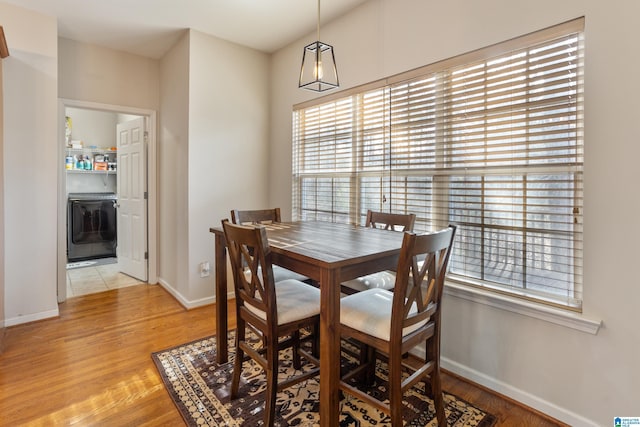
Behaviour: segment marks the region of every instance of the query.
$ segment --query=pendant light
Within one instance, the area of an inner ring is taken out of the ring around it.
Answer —
[[[299,88],[303,88],[317,92],[321,92],[335,88],[339,86],[338,77],[333,47],[320,41],[320,0],[318,0],[317,37],[317,41],[305,46],[303,56],[299,82]]]

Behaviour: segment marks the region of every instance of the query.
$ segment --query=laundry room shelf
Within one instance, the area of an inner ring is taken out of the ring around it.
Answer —
[[[109,148],[97,148],[95,147],[75,148],[66,147],[65,168],[68,173],[83,174],[108,174],[117,175],[117,150],[113,150]],[[91,169],[84,169],[81,167],[75,167],[79,161],[84,165],[87,161],[91,163]],[[103,168],[95,168],[99,163]],[[67,169],[70,165],[72,169]]]

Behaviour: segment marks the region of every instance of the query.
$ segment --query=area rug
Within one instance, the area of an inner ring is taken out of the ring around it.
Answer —
[[[233,366],[233,346],[234,332],[229,335],[230,363],[218,365],[215,361],[215,337],[209,337],[166,350],[152,353],[152,357],[163,380],[168,392],[188,426],[263,426],[265,379],[262,369],[252,361],[245,362],[238,397],[230,401],[229,392]],[[277,397],[275,426],[319,426],[319,378],[313,378],[280,392]],[[340,426],[390,426],[389,417],[375,408],[345,393],[340,403]],[[489,427],[495,424],[497,418],[450,394],[445,392],[446,413],[449,427]],[[424,383],[420,383],[404,395],[404,412],[405,426],[437,426],[433,402],[423,392]],[[387,365],[379,360],[376,372],[377,379],[366,392],[385,395],[386,389]],[[292,366],[291,351],[281,351],[280,378],[285,378],[295,372]],[[347,368],[357,360],[347,351],[342,351],[342,367]],[[306,365],[302,369],[310,369],[313,365]],[[256,338],[256,345],[260,345]]]

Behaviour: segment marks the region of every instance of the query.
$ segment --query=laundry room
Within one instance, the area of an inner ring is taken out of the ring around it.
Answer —
[[[66,243],[67,253],[67,296],[72,296],[96,292],[126,285],[140,283],[137,279],[120,273],[118,262],[118,125],[140,118],[139,116],[90,109],[65,107],[65,152],[64,165],[66,181],[67,217]]]

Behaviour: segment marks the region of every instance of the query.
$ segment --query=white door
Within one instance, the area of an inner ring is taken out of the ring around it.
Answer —
[[[146,155],[145,118],[142,117],[117,125],[117,194],[118,200],[117,233],[118,244],[117,249],[118,263],[121,272],[143,281],[147,280],[148,263],[147,254],[147,244]]]

